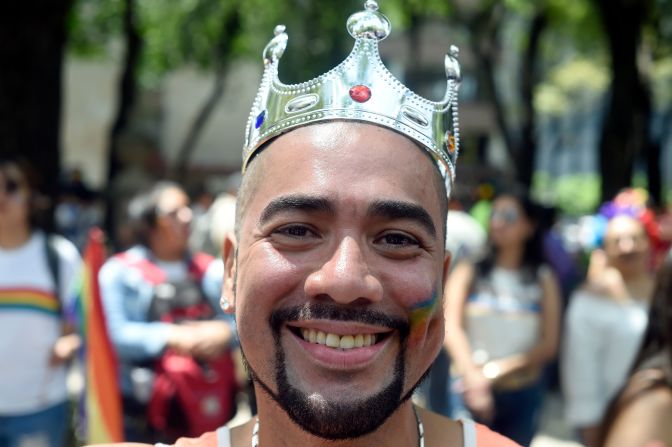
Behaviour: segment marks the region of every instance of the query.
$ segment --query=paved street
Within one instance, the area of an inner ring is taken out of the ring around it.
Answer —
[[[562,400],[558,393],[552,393],[547,396],[545,403],[540,432],[533,441],[532,447],[581,447],[582,445],[574,439],[572,431],[566,424],[563,417]]]

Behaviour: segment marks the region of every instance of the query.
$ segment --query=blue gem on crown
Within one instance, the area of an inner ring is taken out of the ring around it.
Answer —
[[[263,123],[265,119],[266,111],[264,110],[257,115],[255,122],[255,129],[259,129]]]
[[[439,101],[431,101],[414,93],[399,81],[385,66],[380,58],[378,43],[391,33],[391,23],[379,10],[376,0],[367,0],[362,11],[352,14],[347,21],[347,31],[356,40],[351,53],[343,62],[331,70],[309,81],[297,84],[283,84],[278,77],[278,64],[286,48],[288,39],[284,25],[278,25],[274,31],[274,36],[263,51],[264,73],[248,120],[243,157],[243,173],[257,150],[269,140],[291,129],[322,121],[348,120],[372,123],[400,133],[417,142],[431,155],[444,179],[449,195],[455,175],[455,166],[459,149],[458,91],[461,75],[457,46],[451,46],[444,60],[447,82],[445,96]]]

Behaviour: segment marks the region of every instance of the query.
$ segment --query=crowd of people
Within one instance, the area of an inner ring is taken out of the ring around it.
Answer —
[[[444,286],[446,331],[444,346],[451,367],[431,376],[430,381],[442,380],[441,395],[426,399],[429,406],[450,417],[475,419],[523,445],[529,445],[538,430],[543,401],[548,392],[562,392],[566,423],[576,430],[577,440],[589,447],[642,445],[644,438],[670,439],[669,425],[662,422],[672,414],[671,336],[672,320],[672,255],[665,251],[665,237],[640,218],[649,211],[644,202],[621,201],[633,191],[628,189],[607,205],[610,215],[598,214],[605,222],[587,256],[561,249],[575,264],[570,294],[543,243],[553,229],[542,225],[544,208],[533,202],[523,189],[514,187],[500,190],[491,201],[485,233],[476,240],[446,241],[458,255]],[[235,231],[235,195],[223,194],[200,212],[201,223],[195,226],[189,197],[180,185],[164,180],[130,201],[128,217],[138,244],[111,257],[100,273],[100,284],[110,336],[119,357],[126,439],[147,442],[167,442],[225,424],[235,413],[237,392],[253,393],[241,375],[235,323],[219,303],[225,265],[213,247],[223,247],[226,234]],[[0,424],[0,437],[11,445],[23,436],[55,446],[65,437],[70,413],[65,378],[67,361],[73,358],[80,344],[72,318],[70,285],[81,260],[74,242],[41,229],[39,201],[29,165],[18,159],[6,159],[0,165],[0,198],[1,326],[5,332],[3,354],[18,359],[3,372]],[[220,377],[210,389],[211,408],[184,407],[178,395],[193,392],[191,388],[156,387],[169,379],[175,358],[193,359],[196,367]],[[464,217],[449,217],[447,232],[480,232]],[[560,384],[553,383],[559,366]],[[39,340],[21,334],[40,334]]]
[[[569,253],[566,246],[560,245],[550,252],[543,242],[558,229],[543,227],[544,208],[535,204],[524,194],[504,190],[491,202],[485,255],[461,262],[454,267],[445,288],[447,329],[445,344],[452,363],[447,412],[455,416],[472,417],[490,424],[522,445],[529,445],[538,427],[542,400],[548,392],[559,391],[563,399],[566,424],[575,429],[578,441],[589,447],[607,445],[604,422],[610,405],[627,381],[643,342],[649,319],[671,312],[652,305],[652,299],[671,300],[664,264],[660,261],[668,252],[670,240],[662,225],[651,225],[651,211],[643,200],[633,200],[642,193],[629,188],[603,206],[595,217],[604,225],[593,225],[594,232],[587,239],[598,241],[585,247],[585,252]],[[571,274],[552,261],[559,258],[572,260]],[[559,373],[559,383],[554,383]]]
[[[125,441],[203,446],[281,445],[402,445],[529,446],[538,430],[544,399],[552,389],[563,395],[567,421],[585,447],[672,446],[672,234],[651,211],[639,190],[627,189],[598,210],[586,258],[568,249],[548,212],[517,185],[499,189],[492,198],[470,209],[454,200],[457,126],[422,130],[423,114],[400,102],[404,115],[387,116],[389,106],[376,103],[368,85],[383,89],[399,89],[371,79],[381,69],[376,43],[390,32],[389,23],[371,0],[348,21],[348,31],[357,40],[351,57],[319,82],[335,82],[328,96],[339,92],[335,77],[348,73],[358,84],[343,92],[353,111],[325,109],[302,120],[282,121],[317,103],[322,83],[308,96],[296,96],[283,107],[263,108],[297,92],[275,81],[273,90],[263,83],[252,111],[238,195],[189,197],[182,185],[164,180],[139,193],[128,204],[128,221],[136,243],[111,255],[97,276],[108,333],[118,359]],[[65,446],[70,408],[65,375],[82,342],[74,320],[73,283],[81,263],[82,230],[99,219],[78,216],[93,197],[79,187],[68,191],[55,215],[66,238],[46,232],[39,218],[44,204],[30,167],[19,158],[0,160],[0,356],[3,362],[0,390],[0,446]],[[288,39],[279,27],[264,53],[265,79],[277,76],[277,65]],[[449,92],[439,114],[450,112],[460,79],[456,50],[445,61]],[[239,427],[227,428],[243,392],[254,416]],[[449,362],[430,376],[432,386],[418,388],[441,351]],[[426,410],[415,404],[415,391],[428,394]],[[360,57],[356,70],[347,64]]]

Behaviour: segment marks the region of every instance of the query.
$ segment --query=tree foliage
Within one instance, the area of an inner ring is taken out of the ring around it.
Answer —
[[[604,101],[621,66],[613,65],[613,55],[625,52],[614,48],[614,31],[605,19],[605,14],[623,2],[591,0],[490,0],[446,2],[442,0],[383,0],[380,7],[395,25],[395,31],[406,30],[412,42],[414,31],[428,20],[446,20],[470,37],[471,50],[476,60],[477,97],[491,102],[496,112],[497,124],[520,180],[531,183],[536,151],[536,120],[539,115],[561,116],[586,103]],[[271,37],[274,26],[280,23],[286,24],[290,42],[280,68],[284,82],[304,81],[324,72],[342,60],[351,47],[351,39],[343,29],[349,13],[361,8],[363,1],[321,2],[306,0],[227,0],[137,0],[138,24],[144,43],[137,79],[145,86],[158,85],[168,73],[180,66],[189,65],[218,74],[226,73],[226,63],[244,58],[261,59],[261,50]],[[631,36],[638,50],[638,67],[645,86],[651,89],[654,108],[665,113],[670,107],[672,59],[672,3],[667,0],[645,0],[646,7],[644,15],[623,17],[627,21],[638,20],[642,38]],[[76,0],[75,12],[69,20],[71,51],[88,56],[108,54],[111,48],[118,48],[123,35],[123,0]],[[620,184],[628,184],[632,178],[627,169],[603,166],[603,170],[615,168]],[[210,104],[203,105],[204,111],[221,92],[214,82]],[[407,82],[412,80],[414,67],[409,67]]]

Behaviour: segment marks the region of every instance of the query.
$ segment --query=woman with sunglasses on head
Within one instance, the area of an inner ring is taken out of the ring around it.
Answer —
[[[610,405],[603,422],[601,439],[599,445],[605,447],[629,447],[633,446],[656,447],[672,447],[672,369],[672,252],[670,250],[658,273],[656,285],[651,306],[648,325],[642,345],[627,383]]]
[[[555,357],[559,338],[560,294],[557,282],[550,268],[544,263],[541,231],[537,222],[539,209],[521,190],[512,189],[497,195],[493,202],[489,225],[489,250],[487,256],[477,264],[461,263],[455,267],[446,285],[446,345],[454,364],[453,409],[459,408],[462,400],[469,416],[486,423],[493,429],[525,446],[530,444],[538,425],[538,418],[544,392],[544,366]]]
[[[72,296],[69,292],[72,280],[79,268],[80,258],[76,248],[64,238],[46,234],[40,227],[38,220],[37,193],[30,166],[19,158],[2,158],[0,162],[0,353],[2,376],[0,383],[0,445],[12,447],[26,445],[57,447],[65,445],[68,422],[68,397],[66,385],[66,364],[74,355],[80,345],[80,340],[68,315],[72,315]]]

